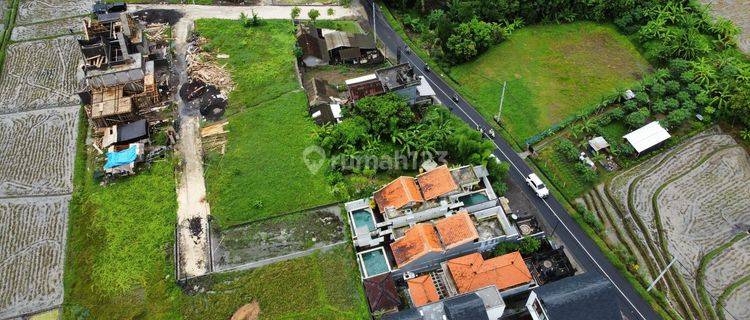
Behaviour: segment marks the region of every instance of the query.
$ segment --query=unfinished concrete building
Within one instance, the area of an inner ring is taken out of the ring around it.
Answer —
[[[125,4],[97,4],[93,7],[97,19],[84,18],[84,37],[78,40],[84,60],[83,69],[85,76],[84,81],[87,89],[80,95],[88,116],[94,125],[99,128],[134,121],[142,118],[146,112],[160,102],[160,97],[155,74],[154,59],[165,59],[157,53],[152,55],[152,46],[144,35],[143,26],[125,12],[126,8]]]

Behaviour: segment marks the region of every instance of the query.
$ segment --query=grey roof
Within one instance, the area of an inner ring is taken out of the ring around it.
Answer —
[[[145,119],[140,120],[122,125],[118,125],[117,130],[117,142],[119,143],[132,142],[140,140],[148,136],[148,125]]]
[[[87,83],[93,87],[108,87],[127,84],[132,82],[141,81],[144,79],[144,74],[143,70],[139,69],[130,69],[132,70],[123,71],[112,73],[90,76]]]
[[[447,319],[452,320],[461,320],[465,319],[480,320],[489,320],[483,301],[476,293],[472,293],[455,297],[444,301],[443,305]]]
[[[586,273],[567,278],[544,285],[534,290],[551,320],[589,320],[612,319],[623,319],[618,302],[617,294],[609,281],[593,272]]]
[[[356,34],[338,31],[328,33],[323,36],[325,40],[328,50],[331,50],[342,47],[351,47],[363,49],[372,49],[376,48],[373,38],[364,34]]]
[[[381,316],[381,320],[421,320],[423,319],[418,310],[419,309],[411,308],[395,313],[387,314],[382,317]]]

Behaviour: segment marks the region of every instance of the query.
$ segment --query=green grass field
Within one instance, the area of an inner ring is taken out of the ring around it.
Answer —
[[[244,28],[237,21],[211,19],[196,21],[196,30],[209,40],[208,47],[215,52],[230,54],[228,67],[236,84],[236,89],[229,95],[228,124],[229,137],[225,156],[212,155],[207,162],[206,179],[212,214],[223,227],[280,213],[294,211],[336,201],[321,172],[313,174],[305,166],[302,156],[304,149],[313,144],[312,133],[316,125],[308,118],[306,94],[300,89],[295,73],[293,52],[294,40],[289,21],[266,21],[264,26],[253,28]]]
[[[74,196],[71,202],[65,272],[64,277],[65,290],[64,319],[82,319],[87,317],[117,319],[133,318],[172,319],[179,317],[179,290],[170,276],[173,272],[173,263],[166,253],[171,252],[176,211],[174,164],[169,160],[162,160],[135,176],[119,180],[105,187],[98,185],[93,179],[93,169],[99,165],[91,162],[84,151],[83,144],[79,143],[76,163]]]
[[[558,25],[537,25],[524,27],[513,33],[508,40],[490,49],[476,60],[451,68],[451,75],[459,84],[461,93],[471,101],[482,115],[491,120],[498,111],[503,81],[507,82],[502,118],[509,132],[517,139],[522,141],[546,129],[567,118],[591,107],[602,100],[604,96],[623,90],[636,83],[639,76],[647,72],[649,65],[627,38],[617,32],[614,26],[583,22]]]

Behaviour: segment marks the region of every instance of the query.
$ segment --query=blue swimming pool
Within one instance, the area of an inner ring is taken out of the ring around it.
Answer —
[[[383,250],[380,249],[367,252],[361,254],[361,262],[365,271],[365,277],[369,277],[388,272],[390,269]]]
[[[372,231],[375,230],[375,222],[370,212],[364,209],[360,209],[352,212],[351,213],[354,224],[355,230],[355,234],[357,229],[364,227],[367,227],[368,231]]]
[[[463,202],[465,206],[470,206],[488,201],[489,199],[485,192],[478,192],[466,195],[465,195],[458,198],[459,201]]]

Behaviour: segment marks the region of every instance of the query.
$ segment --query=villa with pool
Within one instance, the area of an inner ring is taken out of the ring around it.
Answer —
[[[399,296],[398,292],[384,292],[385,288],[395,287],[416,294],[413,278],[417,275],[430,275],[430,280],[443,298],[468,293],[474,290],[443,290],[457,287],[456,275],[451,276],[447,265],[470,255],[475,263],[481,253],[493,250],[500,242],[519,241],[522,237],[516,225],[510,221],[488,179],[487,169],[483,166],[465,166],[454,168],[443,165],[431,169],[414,177],[402,176],[385,185],[370,197],[349,202],[345,204],[358,262],[372,312],[392,308],[392,301],[383,297]],[[535,285],[533,280],[524,276],[509,275],[519,280],[511,285],[490,282],[486,285],[496,284],[497,298],[527,290]],[[414,307],[425,304],[415,300],[424,300],[415,295],[411,303]],[[511,259],[505,258],[525,270],[522,260]],[[518,270],[504,266],[492,270],[493,275],[502,270]],[[501,266],[496,260],[488,260],[487,265]],[[411,291],[405,284],[410,281]],[[401,285],[391,285],[394,280]]]

